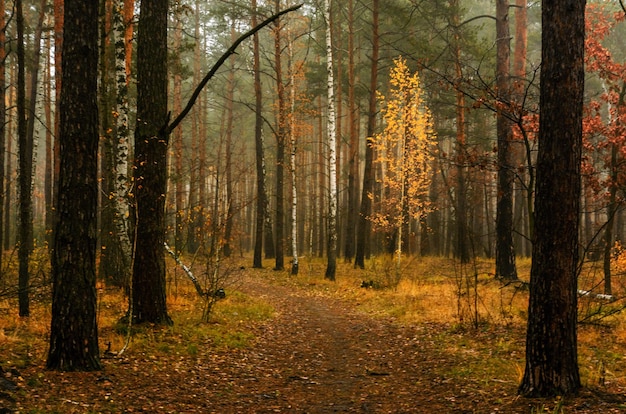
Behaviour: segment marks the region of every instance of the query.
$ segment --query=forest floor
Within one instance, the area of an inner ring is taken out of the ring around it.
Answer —
[[[41,413],[339,413],[535,413],[543,412],[586,413],[626,412],[626,399],[623,381],[587,387],[576,398],[537,400],[519,397],[516,392],[523,365],[524,330],[520,327],[490,327],[486,329],[468,329],[444,323],[410,323],[394,317],[365,311],[359,297],[339,294],[323,281],[294,282],[287,276],[276,276],[270,271],[246,271],[237,287],[241,294],[270,305],[272,315],[254,320],[238,314],[246,328],[240,333],[243,346],[219,346],[214,337],[196,335],[192,342],[183,328],[155,328],[144,332],[122,356],[103,357],[103,371],[87,373],[60,373],[44,370],[45,354],[41,349],[30,349],[10,340],[11,333],[5,330],[3,339],[0,335],[0,365],[4,370],[4,379],[0,378],[0,412]],[[489,374],[493,354],[501,354],[498,374]],[[24,352],[30,359],[24,363]]]

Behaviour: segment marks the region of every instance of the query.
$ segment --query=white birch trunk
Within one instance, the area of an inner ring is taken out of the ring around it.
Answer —
[[[292,223],[291,227],[292,249],[292,262],[291,275],[297,275],[299,270],[297,227],[297,195],[296,172],[296,116],[295,109],[296,99],[295,70],[293,67],[293,43],[290,35],[288,31],[289,76],[290,74],[290,105],[291,109],[290,126],[290,137],[291,143],[290,162],[291,176],[292,204],[291,219]]]
[[[336,126],[334,98],[334,83],[331,28],[330,16],[331,6],[331,0],[324,0],[324,15],[326,22],[326,47],[327,69],[327,83],[328,99],[327,106],[328,115],[327,125],[329,160],[329,200],[328,223],[328,260],[325,278],[335,281],[336,263],[337,229],[337,184],[336,180],[337,174],[336,157]]]
[[[115,64],[116,109],[115,113],[117,134],[117,142],[115,146],[115,162],[116,168],[114,194],[116,210],[116,228],[122,254],[123,266],[130,274],[132,253],[132,245],[129,234],[129,221],[130,211],[128,198],[129,194],[128,165],[130,127],[129,129],[129,112],[126,67],[126,60],[124,12],[124,5],[123,0],[115,0],[113,16],[114,20]],[[129,280],[126,274],[123,280]]]

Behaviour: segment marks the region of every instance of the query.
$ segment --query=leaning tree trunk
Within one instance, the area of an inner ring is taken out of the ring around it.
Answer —
[[[540,77],[540,112],[539,145],[537,157],[537,184],[535,208],[536,231],[534,240],[531,272],[525,371],[519,390],[522,395],[542,397],[575,394],[581,386],[577,360],[577,298],[578,236],[580,213],[582,134],[584,79],[585,0],[553,0],[542,3],[542,69]]]
[[[331,0],[325,0],[324,5],[324,15],[326,22],[326,33],[327,85],[328,99],[327,106],[328,116],[327,125],[329,176],[329,195],[328,218],[328,238],[327,265],[325,278],[334,281],[336,270],[337,242],[337,190],[336,141],[336,130],[334,96],[334,80],[333,65],[332,40],[330,20]]]
[[[98,170],[98,108],[97,104],[98,50],[98,3],[79,0],[66,0],[65,5],[63,60],[66,64],[63,71],[63,87],[60,97],[60,128],[59,141],[61,145],[60,170],[57,198],[57,217],[51,261],[53,285],[52,292],[52,317],[47,368],[68,371],[87,371],[100,369],[97,322],[96,266]]]

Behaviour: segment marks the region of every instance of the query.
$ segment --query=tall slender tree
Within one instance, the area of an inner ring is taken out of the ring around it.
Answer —
[[[96,286],[96,228],[98,181],[98,118],[97,95],[98,57],[98,3],[79,0],[65,0],[63,59],[66,63],[60,101],[60,132],[59,141],[61,145],[60,170],[57,199],[58,219],[55,226],[52,257],[53,300],[49,350],[47,368],[67,371],[100,369],[96,311],[97,301]]]
[[[370,86],[368,102],[367,131],[367,138],[365,154],[362,193],[357,228],[355,262],[355,266],[364,269],[365,263],[366,249],[368,248],[371,225],[368,219],[372,212],[372,206],[371,197],[374,185],[373,163],[374,155],[374,150],[370,138],[374,136],[376,124],[376,96],[378,69],[379,41],[379,0],[372,0],[372,48],[370,70]]]
[[[509,15],[509,0],[496,0],[496,39],[497,47],[496,70],[496,93],[498,102],[496,106],[498,162],[497,168],[498,174],[496,224],[496,277],[505,280],[517,280],[517,274],[515,258],[515,251],[513,245],[513,185],[514,175],[512,143],[512,124],[509,118],[511,96],[510,85],[510,42]]]
[[[262,93],[260,59],[259,42],[258,34],[255,33],[253,37],[253,68],[255,99],[255,144],[256,178],[257,196],[256,201],[255,242],[253,263],[253,267],[258,268],[262,268],[262,253],[265,238],[265,249],[271,249],[270,257],[274,257],[274,244],[273,242],[271,220],[269,213],[265,176],[265,161],[263,136]],[[252,0],[252,16],[251,21],[252,27],[256,27],[257,23],[257,0]]]
[[[536,222],[531,271],[525,370],[519,392],[525,395],[542,397],[575,394],[581,387],[577,358],[577,294],[578,238],[580,210],[582,133],[584,77],[585,0],[551,0],[542,2],[542,69],[540,77],[540,109],[539,146],[537,158]]]
[[[33,245],[32,202],[32,170],[33,148],[32,142],[28,141],[26,111],[25,68],[26,67],[24,45],[24,22],[23,5],[21,0],[16,0],[15,6],[17,33],[17,59],[18,63],[17,84],[17,111],[19,158],[19,245],[18,253],[19,265],[19,315],[24,317],[30,315],[29,290],[30,277],[29,270],[29,263]]]
[[[135,168],[134,172],[136,216],[136,247],[132,278],[132,318],[139,323],[171,324],[172,320],[168,315],[166,301],[165,257],[164,243],[165,239],[165,199],[167,179],[166,172],[167,151],[169,138],[167,103],[167,40],[168,0],[143,0],[141,4],[137,38],[137,118],[135,134]]]
[[[0,269],[2,269],[3,261],[3,257],[2,253],[4,246],[2,239],[4,235],[4,227],[8,224],[4,221],[5,189],[5,171],[6,139],[7,137],[6,130],[6,65],[5,61],[7,55],[5,46],[6,38],[5,0],[0,0]]]
[[[359,187],[358,182],[359,160],[358,155],[359,144],[357,123],[358,125],[358,117],[355,93],[356,89],[356,81],[355,56],[357,52],[355,46],[355,9],[354,0],[349,0],[348,5],[348,129],[349,133],[348,164],[347,212],[344,256],[347,261],[351,261],[355,253],[355,238],[356,224],[358,216],[358,191]]]
[[[325,274],[325,278],[334,281],[336,277],[337,233],[337,205],[338,201],[337,186],[336,140],[335,99],[335,84],[334,77],[332,45],[331,9],[331,0],[324,0],[324,15],[326,23],[326,64],[327,86],[327,132],[329,181],[328,186],[328,239],[327,266]]]
[[[286,127],[286,102],[284,94],[284,86],[282,72],[282,51],[281,32],[282,28],[281,19],[277,19],[274,24],[274,67],[276,83],[277,115],[275,131],[276,143],[276,186],[275,190],[276,194],[275,235],[275,270],[283,270],[284,268],[284,200],[284,179]],[[280,0],[275,0],[274,3],[276,12],[280,11]]]

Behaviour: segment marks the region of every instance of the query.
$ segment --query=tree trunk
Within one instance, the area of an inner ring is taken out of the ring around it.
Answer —
[[[167,38],[168,0],[143,0],[141,4],[137,38],[137,125],[135,133],[135,192],[137,213],[136,234],[136,247],[132,281],[132,317],[138,323],[172,324],[166,304],[165,255],[164,247],[165,237],[165,199],[167,179],[168,116],[167,111]]]
[[[357,225],[356,241],[355,266],[364,269],[365,267],[365,258],[371,232],[371,224],[368,218],[372,212],[372,204],[371,197],[374,186],[373,164],[374,154],[374,150],[369,139],[374,136],[376,125],[376,98],[378,67],[379,43],[378,29],[379,15],[379,0],[372,0],[372,46],[370,80],[369,101],[367,124],[367,139],[365,151],[365,160],[363,178],[363,186],[361,194],[361,201]]]
[[[578,235],[580,212],[582,128],[584,77],[585,0],[555,1],[542,3],[542,69],[540,77],[540,120],[537,162],[536,225],[531,272],[525,371],[519,391],[523,395],[541,397],[569,395],[577,392],[581,386],[577,360],[577,293]]]
[[[254,252],[253,267],[258,268],[262,268],[262,259],[263,239],[266,238],[266,252],[269,247],[272,251],[270,257],[274,257],[273,250],[273,242],[271,222],[266,226],[266,218],[269,218],[267,192],[266,194],[265,166],[262,129],[263,124],[262,107],[262,93],[259,44],[258,33],[253,36],[253,65],[254,79],[255,101],[255,149],[256,171],[256,183],[257,189],[256,212],[255,245]],[[252,0],[252,27],[256,27],[257,23],[257,0]]]
[[[274,270],[284,270],[284,178],[285,148],[286,112],[284,92],[284,86],[282,78],[282,70],[281,55],[282,51],[281,42],[281,25],[280,20],[276,20],[274,29],[275,63],[275,71],[277,90],[277,112],[276,141],[277,145],[276,156],[276,205],[275,228],[275,265]],[[275,0],[275,9],[277,13],[280,9],[280,0]]]
[[[27,133],[25,83],[24,23],[22,0],[15,0],[17,31],[17,58],[18,64],[17,87],[18,140],[19,150],[19,248],[18,252],[19,270],[19,315],[23,317],[29,316],[30,311],[29,300],[29,259],[33,247],[32,200],[32,168],[33,148],[32,141],[29,142]]]
[[[97,326],[96,261],[98,171],[97,162],[99,136],[98,131],[97,84],[98,68],[98,3],[75,0],[67,0],[65,4],[65,15],[63,59],[67,64],[63,74],[64,79],[60,99],[60,131],[59,140],[62,148],[57,203],[58,219],[55,227],[52,260],[53,293],[51,329],[47,368],[68,371],[87,371],[100,369]]]
[[[60,96],[62,89],[62,60],[63,38],[64,14],[64,0],[54,0],[54,50],[55,86],[55,95]],[[53,172],[52,197],[53,204],[51,217],[52,227],[54,228],[56,217],[56,195],[58,191],[58,178],[60,174],[60,145],[58,140],[59,134],[60,114],[59,99],[56,99],[55,106],[55,121],[54,126],[55,136],[52,155]],[[49,236],[53,239],[54,235],[52,234]]]
[[[184,200],[183,159],[183,128],[178,128],[172,132],[172,141],[174,165],[175,189],[175,204],[174,208],[175,212],[174,248],[176,254],[180,254],[184,247],[184,231],[185,227],[184,220],[185,216],[184,205]],[[182,63],[180,58],[183,30],[181,16],[177,15],[173,37],[175,62],[173,62],[173,109],[174,113],[180,113],[182,109]]]
[[[233,187],[234,182],[232,160],[233,143],[232,142],[232,135],[234,112],[233,108],[234,104],[235,82],[235,54],[230,56],[230,65],[227,84],[226,101],[225,160],[226,196],[226,210],[224,236],[224,257],[230,257],[232,252],[231,242],[232,232],[234,225],[235,200]],[[231,17],[231,42],[236,41],[236,20]]]
[[[510,90],[510,37],[508,12],[509,6],[509,0],[496,0],[496,35],[497,51],[496,74],[497,112],[496,116],[497,132],[498,163],[497,167],[498,179],[496,221],[496,278],[507,280],[517,280],[517,274],[513,241],[513,185],[514,173],[512,143],[512,124],[508,118],[511,97]]]
[[[290,154],[291,190],[291,242],[292,258],[291,275],[297,275],[299,271],[298,244],[298,200],[297,195],[296,152],[297,147],[296,136],[296,79],[293,58],[293,42],[290,35],[288,42],[289,64],[290,86],[290,123],[289,128],[291,149]]]
[[[456,90],[456,149],[457,175],[456,198],[456,248],[455,253],[457,258],[463,263],[468,263],[470,259],[470,255],[468,243],[467,204],[467,200],[465,176],[466,170],[465,164],[466,140],[466,119],[465,96],[462,91]],[[459,7],[458,0],[450,0],[450,4],[453,14],[452,19],[455,27],[453,41],[456,78],[460,81],[463,75],[462,71],[461,60],[460,35],[458,31],[459,21]]]
[[[112,47],[113,39],[112,26],[113,0],[100,1],[100,13],[103,17],[100,21],[100,46],[99,71],[100,77],[98,98],[100,113],[99,118],[101,139],[100,158],[101,169],[100,202],[100,251],[98,276],[108,284],[120,287],[124,286],[123,277],[118,279],[118,275],[124,275],[121,262],[120,245],[116,234],[115,221],[115,199],[114,195],[115,175],[116,168],[114,158],[115,135],[114,120],[115,109],[114,82],[115,60],[114,51]]]
[[[334,83],[332,42],[330,19],[331,0],[324,0],[324,14],[327,26],[326,29],[326,43],[327,95],[328,114],[327,126],[329,174],[329,191],[328,195],[329,199],[328,212],[328,238],[327,265],[325,278],[334,281],[336,277],[337,233],[337,175],[336,152],[336,136]]]
[[[358,120],[358,114],[355,95],[356,81],[355,67],[354,16],[354,0],[349,0],[348,9],[348,113],[349,133],[348,166],[348,192],[347,218],[344,256],[347,261],[351,261],[355,254],[355,233],[358,216],[358,172],[359,166],[358,153],[359,143],[357,126]]]
[[[2,239],[4,235],[4,227],[9,225],[4,219],[5,200],[9,198],[5,193],[5,171],[6,141],[7,137],[6,130],[6,124],[7,120],[6,111],[6,57],[7,55],[5,45],[6,39],[5,0],[0,0],[0,269],[3,269],[3,254],[4,244]]]

